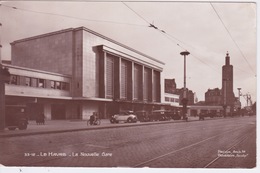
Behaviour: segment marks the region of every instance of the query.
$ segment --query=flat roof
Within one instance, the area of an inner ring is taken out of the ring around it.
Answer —
[[[16,69],[28,71],[40,73],[52,75],[64,77],[70,78],[73,76],[69,75],[63,74],[51,72],[40,70],[29,68],[18,66],[16,66],[8,64],[3,64],[2,62],[2,64],[4,67]]]
[[[90,33],[102,38],[118,45],[127,49],[143,56],[163,65],[165,65],[165,63],[161,61],[143,53],[135,49],[129,47],[112,39],[105,36],[87,28],[83,26],[75,28],[70,28],[61,30],[48,33],[35,36],[22,39],[17,40],[10,43],[12,45],[18,43],[32,40],[40,38],[46,37],[63,33],[67,32],[71,32],[79,30],[82,30]]]

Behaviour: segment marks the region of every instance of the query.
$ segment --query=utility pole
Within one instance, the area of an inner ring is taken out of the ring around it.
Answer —
[[[179,53],[184,56],[184,89],[182,102],[183,106],[183,120],[187,120],[186,114],[187,112],[187,105],[188,101],[187,97],[186,84],[186,56],[190,54],[188,51],[184,51],[184,52]]]

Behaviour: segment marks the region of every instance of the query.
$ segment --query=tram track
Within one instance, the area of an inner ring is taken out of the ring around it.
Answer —
[[[245,135],[238,140],[239,141],[234,142],[234,144],[230,147],[224,151],[224,153],[228,153],[228,151],[229,151],[233,148],[239,144],[243,142],[247,139],[249,138],[248,134]],[[218,161],[221,157],[219,156],[217,157],[204,166],[203,168],[208,168],[209,167],[214,163]]]
[[[229,133],[233,131],[236,131],[247,127],[243,125],[240,125],[240,126],[234,129],[226,131],[223,133],[216,135],[210,137],[194,143],[186,146],[169,152],[153,158],[142,162],[134,165],[133,167],[144,167],[148,164],[157,160],[159,160],[174,154],[184,150],[189,149],[196,146],[209,141],[216,138],[221,136],[227,133]],[[232,149],[235,145],[237,145],[245,140],[246,137],[237,142],[228,149]],[[217,159],[218,158],[213,159],[216,161]],[[215,161],[210,161],[212,162],[211,164]],[[208,165],[209,167],[209,164],[205,165],[207,166]]]

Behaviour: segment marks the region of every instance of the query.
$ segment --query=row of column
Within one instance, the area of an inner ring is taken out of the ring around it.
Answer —
[[[110,55],[113,59],[113,82],[113,99],[123,99],[126,97],[121,95],[122,76],[122,61],[125,61],[127,63],[127,67],[126,71],[127,75],[126,83],[127,83],[125,87],[127,95],[126,100],[130,101],[137,100],[137,101],[160,102],[160,97],[161,93],[160,86],[160,72],[153,69],[145,67],[144,65],[138,64],[132,61],[126,60],[120,57],[112,55],[104,51],[102,56],[100,58],[100,77],[99,75],[100,81],[100,98],[108,98],[106,92],[108,76],[107,71],[107,59]],[[145,70],[147,70],[148,75],[145,75]],[[147,92],[147,98],[145,98],[145,92]],[[145,81],[146,76],[148,78],[146,82]],[[141,84],[138,83],[140,79]]]

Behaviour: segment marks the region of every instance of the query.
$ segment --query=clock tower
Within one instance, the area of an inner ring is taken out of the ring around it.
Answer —
[[[222,66],[222,102],[224,110],[224,115],[227,114],[232,113],[234,108],[234,101],[235,99],[233,89],[233,67],[230,63],[230,57],[228,51],[225,58],[225,65]]]

